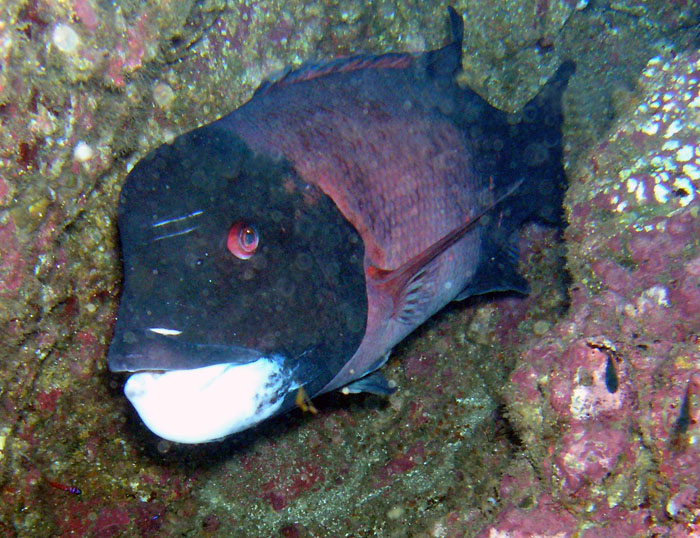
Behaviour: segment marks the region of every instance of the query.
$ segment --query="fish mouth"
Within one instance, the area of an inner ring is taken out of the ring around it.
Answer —
[[[147,427],[158,436],[171,441],[183,443],[200,443],[218,440],[228,435],[242,431],[279,412],[289,392],[297,388],[282,356],[270,356],[244,364],[223,363],[187,370],[161,371],[140,371],[130,376],[125,385],[124,392]]]
[[[186,341],[156,332],[151,329],[121,329],[117,327],[108,354],[108,365],[111,372],[167,371],[188,370],[219,364],[247,364],[261,359],[265,354],[257,350],[239,345],[195,343]]]
[[[177,335],[165,333],[161,330],[122,328],[118,327],[108,354],[109,369],[114,372],[132,372],[125,384],[124,392],[144,423],[153,433],[167,440],[183,443],[202,443],[216,440],[251,427],[281,410],[290,391],[298,388],[287,360],[283,355],[267,353],[237,345],[198,344],[180,340]]]

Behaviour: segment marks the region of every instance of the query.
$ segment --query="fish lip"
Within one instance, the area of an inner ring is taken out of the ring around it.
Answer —
[[[289,393],[297,386],[283,356],[272,355],[247,364],[220,364],[187,371],[140,371],[130,376],[124,387],[124,392],[147,427],[157,435],[171,441],[183,443],[200,443],[213,441],[248,428],[277,413],[289,402]]]
[[[148,371],[159,372],[196,369],[217,364],[249,364],[267,355],[255,349],[233,344],[206,344],[184,341],[172,336],[156,334],[145,329],[117,328],[108,353],[108,367],[111,372],[141,372]]]

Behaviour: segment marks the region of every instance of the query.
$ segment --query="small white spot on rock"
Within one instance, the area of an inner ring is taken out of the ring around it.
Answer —
[[[682,162],[688,162],[693,156],[694,151],[693,150],[693,146],[689,145],[685,145],[677,151],[676,156],[677,161]]]
[[[402,506],[398,505],[397,505],[393,507],[387,512],[387,517],[391,520],[396,520],[400,519],[403,515],[405,511],[405,510]]]
[[[671,305],[668,301],[668,294],[666,288],[659,286],[654,286],[642,292],[642,299],[646,298],[656,303],[657,305],[662,306],[668,307]]]
[[[680,144],[677,140],[673,139],[675,140],[669,140],[662,146],[662,150],[667,151],[672,151],[678,149],[678,148]]]
[[[640,182],[635,190],[635,197],[638,203],[643,203],[647,201],[644,182]]]
[[[86,143],[80,140],[76,145],[73,152],[73,156],[76,161],[81,162],[86,162],[90,160],[94,156],[94,152],[92,148]]]
[[[68,54],[75,52],[80,42],[80,38],[76,32],[68,25],[64,23],[59,23],[54,28],[52,35],[53,44],[61,51]]]
[[[680,120],[676,119],[668,126],[665,135],[664,133],[665,138],[669,138],[680,132],[684,124]]]
[[[650,136],[654,135],[658,132],[659,126],[657,122],[650,120],[645,123],[645,124],[641,126],[641,131]]]
[[[683,173],[690,179],[695,181],[700,180],[700,169],[696,165],[688,163],[683,166]]]
[[[171,145],[174,141],[177,135],[174,131],[171,130],[167,128],[163,130],[163,139],[164,143]]]
[[[433,527],[431,535],[435,538],[445,538],[447,535],[447,529],[443,523],[441,522],[437,522]]]
[[[175,97],[175,95],[172,89],[168,84],[163,82],[158,82],[155,86],[153,90],[153,98],[155,102],[159,107],[164,108],[168,107],[171,104]]]
[[[679,204],[683,207],[687,206],[695,197],[695,190],[694,186],[689,179],[683,176],[679,176],[674,179],[673,187],[677,190],[677,192],[680,196],[679,200]]]
[[[667,203],[670,195],[670,190],[664,185],[660,183],[656,183],[654,187],[654,196],[656,200],[660,203]]]

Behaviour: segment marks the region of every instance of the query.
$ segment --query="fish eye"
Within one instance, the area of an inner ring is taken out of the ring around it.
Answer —
[[[249,259],[255,252],[259,243],[259,236],[257,230],[251,225],[243,221],[237,221],[230,228],[227,239],[227,248],[229,252],[238,258],[244,260]]]

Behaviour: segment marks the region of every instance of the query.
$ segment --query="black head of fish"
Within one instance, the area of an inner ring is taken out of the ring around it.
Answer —
[[[307,393],[314,395],[334,376],[357,349],[364,334],[367,312],[362,239],[328,196],[315,186],[304,182],[284,158],[252,153],[241,139],[216,122],[183,135],[152,152],[135,166],[126,180],[121,194],[118,216],[125,281],[114,336],[109,353],[109,366],[112,371],[168,371],[197,369],[217,364],[245,365],[266,357],[277,357],[290,381],[286,387],[304,386]],[[289,404],[292,394],[284,396]]]

